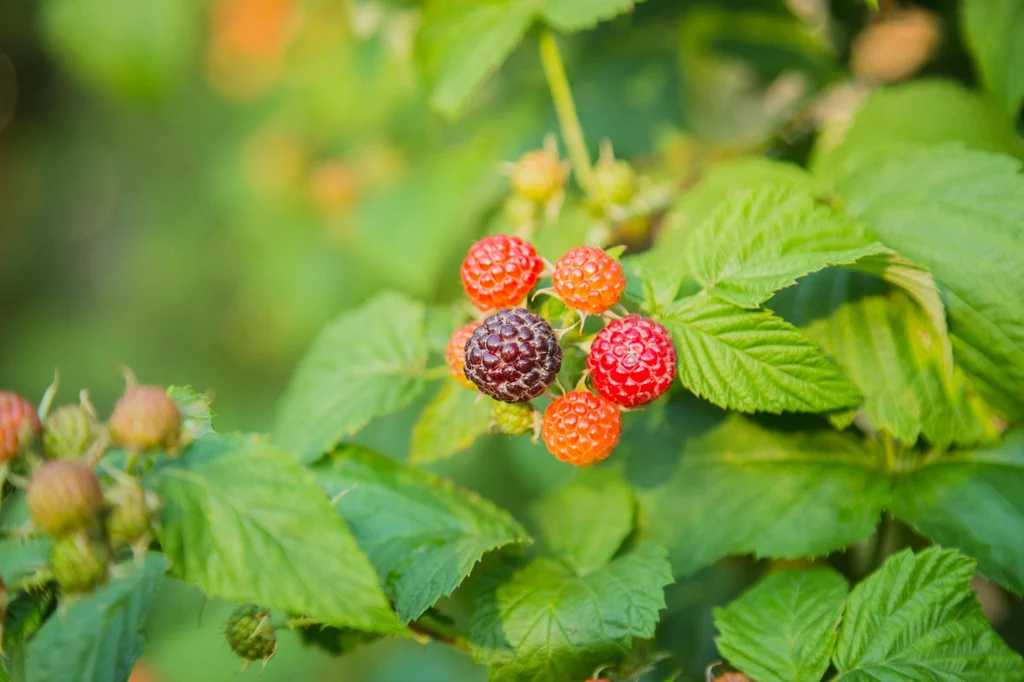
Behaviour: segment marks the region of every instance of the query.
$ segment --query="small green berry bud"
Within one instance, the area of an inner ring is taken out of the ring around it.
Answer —
[[[630,201],[634,195],[636,179],[635,173],[632,167],[628,162],[620,160],[607,163],[599,163],[594,171],[594,177],[593,198],[602,205],[621,205]]]
[[[277,645],[277,638],[270,620],[270,611],[249,603],[236,607],[229,616],[225,634],[229,646],[234,653],[247,661],[268,660],[274,655]]]
[[[138,386],[128,390],[118,401],[110,420],[111,435],[117,443],[133,451],[140,452],[161,447],[170,449],[177,446],[180,438],[181,418],[177,405],[162,388],[154,386]]]
[[[147,505],[145,490],[136,482],[126,482],[109,491],[107,497],[109,507],[104,524],[107,537],[110,544],[114,549],[130,546],[145,535],[150,529],[150,511]]]
[[[87,527],[97,519],[102,509],[103,499],[101,488],[95,474],[87,467],[71,462],[56,460],[47,462],[32,476],[27,493],[27,501],[31,517],[38,528],[53,538]]]
[[[528,404],[519,403],[514,404],[497,401],[493,402],[491,415],[494,428],[498,432],[511,435],[522,435],[534,430],[536,421],[534,409]]]
[[[557,154],[547,148],[525,152],[517,161],[511,173],[511,181],[514,191],[521,196],[536,203],[542,204],[551,199],[564,185],[566,178],[565,170]]]
[[[79,459],[90,447],[98,434],[100,428],[95,419],[84,406],[76,405],[67,405],[58,408],[46,418],[43,424],[43,445],[45,453],[48,457],[56,459],[73,460]]]
[[[112,555],[106,543],[89,537],[82,532],[57,538],[51,550],[50,561],[55,580],[65,592],[84,592],[89,591],[105,582],[108,574],[108,566],[112,559]]]

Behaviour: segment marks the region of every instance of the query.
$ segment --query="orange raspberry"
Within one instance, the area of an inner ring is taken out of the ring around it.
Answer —
[[[13,459],[19,452],[22,445],[20,438],[23,428],[27,425],[37,436],[41,430],[41,424],[36,412],[31,403],[14,393],[0,391],[0,462],[7,462]]]
[[[584,390],[574,390],[555,400],[546,408],[543,424],[543,438],[550,452],[560,460],[578,466],[587,466],[605,459],[618,443],[621,433],[621,417],[618,407],[607,399]]]
[[[601,249],[589,246],[580,246],[569,251],[557,262],[553,275],[553,283],[555,291],[569,307],[586,313],[601,314],[619,301],[626,284],[621,265]]]
[[[454,331],[448,342],[445,353],[445,358],[452,376],[462,385],[468,388],[475,389],[476,387],[465,374],[464,369],[466,357],[466,343],[480,324],[478,321],[474,321]]]
[[[522,300],[536,283],[543,268],[543,262],[532,245],[517,237],[501,234],[484,238],[472,245],[461,267],[461,278],[467,295],[481,311],[511,307]]]

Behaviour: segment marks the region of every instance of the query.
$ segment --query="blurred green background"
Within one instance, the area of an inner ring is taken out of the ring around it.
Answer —
[[[317,331],[330,318],[384,288],[401,289],[434,303],[459,296],[458,264],[469,242],[497,218],[507,189],[498,164],[537,146],[556,125],[531,35],[456,121],[434,114],[427,103],[431,72],[417,40],[424,13],[420,2],[340,0],[3,0],[0,4],[0,386],[38,399],[59,367],[63,401],[85,386],[104,413],[124,387],[118,366],[127,364],[147,384],[188,384],[214,394],[219,429],[266,431],[289,373]],[[562,42],[587,141],[611,138],[618,156],[633,160],[648,176],[676,178],[693,173],[698,159],[729,150],[771,149],[799,161],[810,149],[810,130],[782,128],[825,87],[863,89],[895,78],[850,62],[851,45],[870,18],[862,0],[648,0],[630,14]],[[238,666],[219,634],[231,604],[203,603],[200,593],[169,580],[152,616],[144,682],[210,682],[234,679]],[[286,633],[262,680],[483,680],[486,674],[465,656],[431,644],[377,643],[335,660]],[[546,458],[516,456],[532,448],[491,439],[437,468],[517,512],[528,497],[566,475]],[[708,605],[731,597],[741,579],[726,568],[670,590],[669,602],[685,608],[667,623],[696,661],[714,661]],[[954,1],[930,1],[921,39],[934,42],[911,71],[975,82],[957,31]],[[371,427],[361,438],[395,457],[405,457],[414,409]]]

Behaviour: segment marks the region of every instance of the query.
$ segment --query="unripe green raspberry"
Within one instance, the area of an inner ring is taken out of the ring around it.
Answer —
[[[620,160],[608,163],[600,163],[595,167],[594,176],[593,198],[602,204],[612,204],[619,205],[627,203],[633,196],[635,188],[636,177],[632,166],[626,161]]]
[[[112,555],[106,543],[89,537],[82,532],[57,538],[51,550],[50,561],[54,576],[57,582],[65,592],[82,592],[89,591],[105,582],[108,575],[108,566],[112,559]]]
[[[43,444],[46,455],[54,459],[75,460],[81,457],[90,447],[98,434],[99,426],[85,407],[78,405],[67,405],[58,408],[47,417],[43,424]]]
[[[270,611],[251,603],[237,606],[229,616],[225,633],[228,644],[234,653],[247,661],[267,660],[274,655],[277,645],[277,639],[270,621]]]
[[[27,491],[27,501],[32,520],[45,534],[55,537],[76,531],[89,525],[97,519],[102,509],[103,499],[101,488],[95,474],[87,467],[71,462],[57,460],[45,462],[33,475]]]
[[[145,535],[150,529],[150,511],[147,506],[145,490],[137,483],[131,482],[122,484],[110,491],[107,497],[110,506],[105,519],[105,530],[109,542],[114,549],[130,546]]]
[[[177,405],[162,388],[154,386],[138,386],[127,390],[125,394],[118,400],[110,420],[111,434],[115,441],[129,449],[139,452],[161,447],[174,449],[180,440],[181,418]]]
[[[548,148],[525,152],[516,162],[511,174],[511,181],[514,191],[519,195],[531,201],[542,204],[552,198],[564,185],[566,178],[566,173],[561,161],[556,153]]]
[[[494,401],[491,415],[493,426],[498,432],[511,435],[524,435],[535,428],[535,412],[529,404],[517,403],[516,404]]]

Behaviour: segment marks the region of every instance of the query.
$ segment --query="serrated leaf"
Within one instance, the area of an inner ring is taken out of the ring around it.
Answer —
[[[904,682],[908,680],[927,680],[937,682],[983,682],[1024,678],[1024,661],[1001,640],[982,613],[970,583],[976,563],[954,551],[935,547],[914,554],[908,549],[889,558],[882,567],[854,588],[849,596],[833,660],[839,673],[837,679],[846,682]]]
[[[167,568],[167,561],[159,553],[149,553],[142,564],[124,563],[117,566],[117,575],[94,592],[71,603],[56,616],[49,618],[29,642],[26,654],[25,669],[28,682],[123,682],[129,678],[135,662],[142,653],[145,641],[141,629],[152,600]]]
[[[402,629],[379,586],[375,572],[314,477],[285,452],[254,437],[233,435],[197,441],[178,458],[161,460],[147,476],[148,487],[161,497],[157,532],[163,550],[172,563],[177,576],[200,587],[209,595],[241,602],[254,602],[294,614],[312,617],[324,623],[378,632],[396,632]]]
[[[1020,112],[1021,104],[1024,99],[1024,46],[1019,38],[1024,34],[1024,4],[1017,0],[963,0],[962,9],[964,38],[973,56],[986,87],[997,96],[1010,120],[1015,120]]]
[[[562,33],[570,33],[594,27],[599,23],[616,17],[632,10],[641,0],[547,0],[543,12],[543,19],[553,28]]]
[[[381,294],[358,309],[343,314],[322,331],[298,367],[280,404],[275,439],[278,444],[304,462],[313,461],[332,448],[345,437],[355,434],[373,418],[400,409],[413,400],[423,388],[422,372],[426,362],[427,350],[424,335],[425,307],[398,294]]]
[[[550,558],[539,558],[527,564],[506,563],[481,576],[474,599],[475,606],[470,632],[475,659],[488,665],[491,682],[560,682],[585,679],[597,665],[616,663],[629,655],[633,638],[653,637],[660,610],[665,606],[663,588],[672,581],[670,568],[660,547],[645,543],[634,551],[581,578],[566,564]]]
[[[912,444],[922,435],[944,448],[951,444],[970,445],[994,439],[998,434],[990,420],[990,411],[971,391],[961,371],[949,365],[946,353],[927,313],[902,292],[887,290],[883,283],[865,275],[837,270],[818,274],[802,281],[789,296],[781,296],[773,301],[773,306],[789,319],[804,328],[805,332],[834,357],[865,395],[864,410],[874,427],[885,429],[905,443]]]
[[[425,61],[436,77],[430,103],[442,112],[453,116],[462,109],[471,93],[499,67],[520,42],[536,17],[544,0],[437,0],[428,7],[420,35]]]
[[[168,395],[177,405],[182,418],[182,440],[187,443],[215,433],[213,426],[213,413],[211,407],[211,402],[207,395],[198,393],[190,386],[172,386],[167,389]]]
[[[355,446],[345,448],[315,464],[312,470],[331,496],[338,511],[351,527],[361,548],[367,553],[394,602],[400,618],[406,622],[416,619],[439,599],[451,593],[486,553],[508,544],[529,542],[529,535],[512,517],[489,502],[428,473],[405,467],[377,453]]]
[[[944,546],[960,548],[963,552],[977,559],[981,572],[1019,595],[1024,593],[1024,544],[1020,540],[1024,535],[1024,431],[1018,430],[1006,436],[1004,442],[990,449],[945,455],[897,478],[891,505],[892,513],[915,528],[917,532]]]
[[[530,511],[540,537],[550,552],[570,563],[581,574],[592,572],[607,564],[620,548],[633,529],[635,504],[633,491],[616,470],[606,468],[580,471],[571,483],[554,491],[534,504]]]
[[[410,450],[410,462],[423,463],[445,459],[468,448],[481,436],[487,433],[493,400],[477,391],[460,385],[453,379],[445,378],[441,387],[424,409],[413,429]]]
[[[817,412],[833,410],[858,404],[862,398],[855,386],[845,377],[837,366],[794,326],[765,310],[748,310],[703,295],[676,302],[661,320],[674,337],[678,358],[677,370],[681,381],[689,390],[715,404],[746,412],[762,411],[771,412],[792,411]]]
[[[25,662],[27,641],[43,626],[47,619],[57,607],[57,594],[56,587],[45,587],[37,591],[22,592],[13,598],[6,607],[3,628],[3,649],[4,655],[0,660],[0,680],[13,680],[19,682],[26,680]]]
[[[769,575],[727,607],[714,612],[715,625],[720,633],[716,640],[719,651],[733,665],[760,682],[820,682],[829,664],[848,590],[846,580],[832,568],[814,568],[806,570],[783,571]]]
[[[821,178],[842,173],[848,165],[857,163],[857,158],[870,150],[907,148],[923,144],[945,144],[957,142],[973,149],[1019,154],[1024,148],[1010,121],[992,99],[955,81],[938,79],[921,79],[890,87],[876,89],[856,112],[852,120],[837,123],[834,130],[826,129],[817,139],[812,154],[810,166]]]
[[[870,236],[865,228],[820,203],[808,189],[769,185],[755,187],[723,202],[692,234],[688,247],[689,270],[704,289],[716,297],[743,307],[755,308],[770,298],[775,291],[796,284],[797,279],[831,265],[850,264],[864,257],[885,252],[885,247]]]
[[[701,437],[686,440],[678,468],[666,483],[640,493],[640,534],[666,544],[676,576],[687,576],[729,554],[753,553],[758,556],[789,558],[821,555],[846,547],[872,534],[891,490],[887,477],[877,469],[879,459],[861,440],[833,431],[790,433],[768,430],[735,415]]]
[[[1010,157],[948,146],[889,153],[879,152],[862,156],[837,183],[851,213],[864,220],[883,241],[904,256],[930,269],[938,282],[948,289],[948,313],[954,348],[964,344],[975,351],[958,358],[970,375],[980,375],[988,383],[998,382],[985,358],[1002,363],[1001,371],[1024,377],[1024,329],[1019,312],[1024,309],[1024,190],[1024,175],[1020,175],[1020,162]]]

